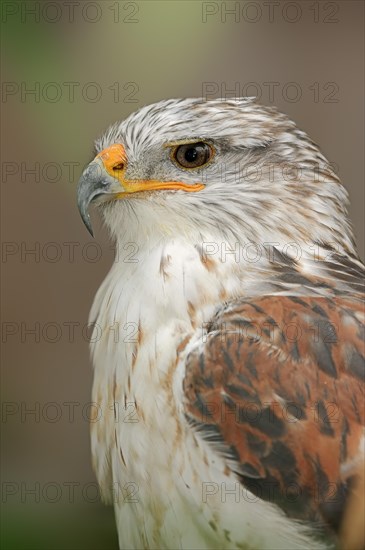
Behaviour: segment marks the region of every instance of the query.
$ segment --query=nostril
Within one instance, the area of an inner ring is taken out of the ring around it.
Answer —
[[[117,164],[118,165],[113,166],[113,170],[122,170],[124,167],[124,163],[121,162]]]

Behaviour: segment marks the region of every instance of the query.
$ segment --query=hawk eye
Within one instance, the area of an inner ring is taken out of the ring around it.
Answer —
[[[183,144],[175,147],[173,151],[172,156],[176,163],[182,167],[187,169],[200,167],[205,165],[213,156],[213,150],[211,146],[206,143],[202,142],[198,142],[194,143]]]

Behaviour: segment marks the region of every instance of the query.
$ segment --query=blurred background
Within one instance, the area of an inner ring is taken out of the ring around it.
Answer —
[[[76,184],[83,167],[92,159],[93,141],[110,124],[144,105],[168,97],[256,95],[263,104],[274,104],[293,119],[319,144],[350,193],[350,210],[362,259],[364,255],[364,3],[359,1],[234,2],[168,1],[34,2],[29,0],[2,2],[2,187],[2,440],[2,544],[6,549],[117,549],[117,541],[112,509],[101,505],[90,461],[89,438],[90,397],[92,377],[88,348],[88,313],[96,291],[113,261],[113,249],[94,214],[96,241],[90,238],[79,218],[75,197]]]

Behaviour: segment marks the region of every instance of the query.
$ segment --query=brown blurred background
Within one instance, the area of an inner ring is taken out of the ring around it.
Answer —
[[[8,549],[117,549],[112,509],[100,504],[90,461],[88,416],[92,375],[88,352],[87,316],[95,293],[111,264],[114,255],[106,234],[94,217],[97,239],[92,242],[79,218],[75,198],[76,183],[84,165],[91,160],[93,141],[108,125],[147,103],[170,97],[257,95],[264,104],[276,104],[316,141],[330,161],[336,163],[338,173],[351,195],[350,215],[356,231],[360,253],[364,258],[364,49],[364,5],[362,1],[231,2],[169,1],[28,2],[2,2],[2,19],[2,423],[3,447],[2,470],[2,543]]]

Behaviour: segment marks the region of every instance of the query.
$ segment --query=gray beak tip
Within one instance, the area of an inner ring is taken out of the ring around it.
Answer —
[[[115,193],[114,187],[116,180],[106,173],[100,159],[92,161],[84,171],[80,178],[77,189],[77,199],[78,207],[82,220],[91,236],[94,237],[89,212],[89,208],[92,202],[98,197],[106,194],[111,195]],[[117,182],[117,190],[120,191],[120,184]]]
[[[93,231],[92,228],[90,216],[88,212],[88,208],[89,206],[88,201],[84,201],[79,198],[78,205],[78,209],[83,222],[86,228],[92,237],[94,237]]]
[[[94,194],[96,193],[92,188],[89,181],[84,178],[84,176],[81,176],[78,186],[77,192],[78,198],[78,209],[83,222],[88,231],[92,237],[94,237],[90,217],[88,210]]]
[[[88,220],[84,220],[85,225],[90,235],[94,238],[94,235],[90,219],[89,215],[88,218]]]

